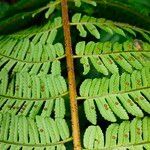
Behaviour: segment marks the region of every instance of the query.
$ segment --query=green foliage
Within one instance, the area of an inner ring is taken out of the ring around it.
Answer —
[[[2,150],[4,149],[8,149],[9,147],[12,149],[21,149],[19,148],[26,149],[34,149],[32,148],[38,149],[42,149],[40,148],[63,150],[65,149],[64,143],[70,140],[69,137],[69,129],[64,119],[58,118],[55,121],[51,118],[39,116],[37,116],[33,119],[29,117],[10,115],[6,113],[4,114],[6,115],[0,114],[1,121],[0,125],[1,129],[0,133],[1,137],[0,138],[1,144],[0,146]]]
[[[1,112],[8,112],[12,114],[15,114],[29,116],[33,117],[37,115],[48,116],[52,115],[51,114],[53,109],[55,110],[55,117],[62,118],[64,118],[65,112],[65,106],[63,96],[67,94],[67,89],[65,81],[63,77],[59,75],[38,75],[40,76],[35,75],[31,75],[27,73],[21,73],[17,74],[11,78],[11,81],[8,81],[8,74],[3,71],[2,73],[1,71],[1,86],[0,90],[1,108]]]
[[[114,74],[109,78],[105,77],[101,79],[96,78],[94,79],[86,79],[81,85],[80,90],[80,94],[82,97],[82,99],[86,99],[84,102],[84,107],[85,113],[87,118],[91,123],[96,124],[97,120],[96,114],[96,108],[94,103],[96,103],[97,108],[98,108],[100,113],[104,118],[105,119],[112,122],[116,122],[117,120],[115,116],[116,116],[122,119],[129,119],[128,114],[129,113],[135,116],[139,117],[143,117],[143,113],[142,110],[143,110],[149,114],[150,106],[149,100],[150,101],[148,94],[149,88],[150,83],[149,78],[146,74],[149,74],[149,68],[143,68],[141,72],[139,71],[134,71],[131,75],[126,73],[123,73],[120,77],[119,74]]]
[[[80,7],[82,2],[95,6],[97,5],[95,1],[91,0],[85,1],[87,0],[74,0],[76,6],[79,7]]]
[[[96,42],[91,41],[86,44],[85,41],[80,41],[82,42],[77,43],[76,48],[76,54],[78,54],[74,57],[81,57],[80,61],[83,66],[84,66],[84,70],[83,75],[87,74],[90,70],[90,63],[92,64],[97,71],[105,75],[107,75],[110,73],[114,74],[119,72],[119,68],[120,70],[122,69],[130,73],[132,73],[134,69],[140,70],[144,67],[148,66],[149,53],[150,46],[148,43],[144,43],[141,41],[136,40],[134,41],[127,41],[122,44],[121,44],[117,42],[113,43],[109,42],[103,42],[105,43],[100,42],[94,43]]]
[[[142,119],[136,118],[131,121],[124,121],[120,124],[115,123],[110,125],[107,129],[105,135],[105,141],[104,139],[104,135],[100,127],[98,126],[89,126],[86,130],[84,136],[84,141],[83,141],[85,149],[93,149],[95,150],[100,149],[98,150],[105,149],[144,149],[142,148],[149,149],[150,147],[150,145],[146,143],[149,141],[150,133],[146,131],[149,131],[150,123],[150,119],[149,117],[145,117]]]
[[[61,72],[60,61],[58,60],[64,57],[64,49],[62,44],[61,43],[57,43],[53,45],[52,46],[53,39],[55,35],[54,30],[49,34],[46,31],[45,34],[41,35],[37,34],[33,39],[31,42],[28,38],[20,39],[22,40],[12,38],[8,38],[11,40],[7,40],[7,38],[2,38],[1,41],[1,50],[0,54],[1,62],[0,66],[4,67],[0,69],[0,73],[1,72],[5,71],[10,72],[11,69],[12,74],[13,74],[17,72],[27,72],[30,74],[40,74],[38,75],[46,74],[51,71],[52,74],[60,74]],[[47,40],[48,44],[44,42]],[[41,40],[38,42],[39,38]]]
[[[135,150],[150,149],[150,87],[150,36],[149,27],[143,29],[138,26],[130,25],[126,23],[117,22],[113,20],[115,14],[109,14],[113,21],[99,17],[98,13],[102,13],[98,6],[104,6],[108,4],[116,9],[120,7],[123,11],[127,10],[128,15],[141,7],[141,14],[148,16],[149,13],[147,0],[141,2],[138,0],[113,0],[109,1],[105,0],[100,1],[94,0],[68,0],[71,35],[74,64],[76,78],[77,90],[76,99],[78,103],[81,130],[82,148],[88,150],[113,149],[124,150],[128,149]],[[68,86],[70,84],[67,77],[67,69],[65,57],[65,44],[63,34],[61,10],[61,1],[57,0],[31,1],[21,0],[9,7],[0,14],[0,33],[5,33],[0,35],[0,150],[69,150],[73,148],[71,123],[71,118]],[[3,10],[7,6],[0,6]],[[108,9],[105,13],[109,13]]]
[[[97,28],[101,28],[100,29],[105,31],[111,34],[116,33],[118,34],[126,37],[126,35],[124,31],[126,31],[135,36],[137,34],[134,32],[138,32],[139,33],[146,39],[150,42],[150,40],[149,36],[150,32],[142,30],[142,29],[131,26],[127,24],[121,23],[117,23],[107,20],[106,20],[103,18],[98,19],[96,18],[85,15],[82,17],[81,18],[81,14],[77,13],[72,17],[72,21],[74,25],[77,25],[77,29],[79,30],[80,34],[80,36],[85,37],[87,36],[87,32],[84,28],[84,25],[86,28],[95,38],[100,39],[100,33]]]
[[[18,39],[23,38],[30,38],[31,41],[35,44],[40,41],[41,41],[42,45],[43,43],[47,43],[50,42],[51,45],[54,41],[57,34],[59,28],[62,27],[62,21],[61,17],[57,17],[52,20],[51,20],[45,24],[40,26],[33,26],[29,28],[25,29],[27,30],[22,30],[13,34],[10,35],[10,38]],[[3,38],[2,36],[1,38]]]

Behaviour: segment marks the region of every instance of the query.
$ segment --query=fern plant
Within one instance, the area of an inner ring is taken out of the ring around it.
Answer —
[[[148,25],[141,29],[142,23],[138,22],[139,17],[146,24],[148,13],[148,8],[142,3],[136,3],[142,8],[141,13],[136,12],[136,8],[132,1],[128,1],[124,5],[122,0],[103,1],[91,0],[57,0],[31,1],[20,0],[12,6],[7,7],[0,17],[0,111],[0,150],[79,150],[83,149],[88,150],[132,150],[136,149],[141,150],[150,150],[150,46],[150,34]],[[129,24],[127,18],[124,23],[108,19],[108,15],[113,17],[106,8],[105,12],[106,16],[101,17],[99,8],[105,5],[109,5],[117,11],[121,8],[128,15],[137,15],[135,18],[135,24]],[[7,5],[1,5],[2,8]]]

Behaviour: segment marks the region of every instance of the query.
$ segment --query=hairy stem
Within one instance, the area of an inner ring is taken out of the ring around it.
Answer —
[[[67,0],[63,0],[61,1],[62,11],[63,28],[64,30],[65,46],[66,52],[67,70],[68,72],[69,88],[70,102],[71,110],[72,126],[73,134],[74,150],[81,150],[80,136],[79,121],[78,114],[78,110],[76,96],[76,92],[75,75],[74,70],[73,57],[72,50],[71,39],[70,26],[68,12]]]

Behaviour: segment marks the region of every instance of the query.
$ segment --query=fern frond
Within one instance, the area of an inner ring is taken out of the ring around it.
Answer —
[[[40,8],[34,12],[32,16],[33,16],[33,17],[39,13],[40,13],[45,10],[47,9],[47,10],[45,14],[45,18],[47,18],[53,13],[57,6],[59,6],[61,2],[61,0],[54,0],[56,1],[52,1],[45,6]],[[80,7],[83,1],[84,4],[85,3],[95,6],[96,6],[96,2],[92,0],[87,0],[89,1],[83,0],[70,0],[67,2],[72,2],[73,1],[74,2],[76,7]]]
[[[119,150],[150,149],[150,117],[145,115],[150,115],[150,36],[150,32],[146,30],[127,24],[108,20],[101,18],[95,18],[100,12],[93,10],[99,8],[101,2],[105,4],[105,0],[98,1],[98,0],[47,0],[42,1],[32,0],[32,4],[28,6],[29,2],[22,0],[18,3],[21,7],[21,2],[25,4],[20,8],[13,9],[7,16],[0,21],[0,32],[4,34],[0,36],[0,150],[56,150],[81,149],[81,145],[88,150],[97,150],[102,149],[107,150],[114,149]],[[97,124],[98,120],[102,120],[102,124],[111,124],[107,129],[105,135],[103,131],[107,128],[98,126],[101,122]],[[110,17],[105,8],[100,13],[106,13],[104,16]],[[78,111],[78,107],[81,114],[84,108],[85,116],[79,116]],[[91,123],[83,135],[85,124]],[[23,24],[23,27],[30,25],[30,27],[24,30],[19,29]],[[31,8],[34,3],[41,4],[36,7]],[[101,40],[93,41],[89,41],[93,37]],[[85,41],[81,41],[82,37],[89,37]],[[82,64],[84,68],[83,76],[79,73],[83,69]],[[81,64],[75,61],[74,65],[74,59],[80,60]],[[82,12],[93,16],[82,15]],[[112,8],[109,10],[113,10],[117,11],[116,7]],[[17,33],[13,29],[14,25],[16,27]],[[80,136],[84,138],[82,144]],[[89,6],[88,4],[95,6],[98,4],[98,7]],[[69,134],[71,129],[73,137]],[[72,38],[70,33],[75,33]],[[90,33],[93,36],[86,36]],[[72,21],[68,21],[71,16]],[[138,17],[135,21],[140,21]],[[62,60],[65,56],[67,60]],[[130,11],[127,11],[130,17]],[[129,21],[124,18],[123,21]],[[68,72],[68,78],[65,76]],[[80,37],[76,31],[80,33]],[[136,118],[131,121],[134,116]],[[37,26],[32,25],[37,23]],[[143,27],[147,28],[145,24]],[[73,51],[75,45],[75,50]]]
[[[150,83],[149,72],[150,70],[148,66],[147,68],[143,68],[141,72],[139,71],[134,71],[131,75],[127,73],[123,73],[120,77],[119,74],[114,74],[109,78],[105,77],[101,79],[96,78],[94,79],[87,79],[81,84],[80,89],[80,95],[83,97],[79,97],[76,99],[84,99],[84,107],[85,113],[87,118],[91,123],[96,124],[97,120],[96,111],[96,106],[97,106],[99,110],[101,115],[107,120],[113,122],[117,120],[116,116],[122,119],[129,119],[128,114],[128,113],[138,117],[143,117],[143,111],[148,112],[146,113],[150,114],[150,94],[149,96],[150,88],[149,89]]]
[[[95,1],[91,0],[86,1],[88,0],[74,0],[76,6],[79,7],[80,7],[82,2],[85,3],[95,6],[97,5]]]
[[[92,64],[97,71],[105,75],[107,75],[110,73],[115,74],[113,73],[118,73],[121,68],[126,71],[130,73],[132,73],[134,69],[141,70],[144,66],[149,66],[150,54],[150,44],[142,42],[142,41],[135,40],[133,41],[127,41],[122,44],[121,44],[117,42],[115,43],[107,42],[101,43],[103,42],[98,42],[96,43],[92,41],[86,44],[84,40],[76,44],[76,53],[77,55],[73,57],[76,58],[81,58],[80,61],[82,65],[83,63],[84,70],[83,75],[87,74],[90,70],[90,63],[92,63]]]
[[[79,30],[80,34],[80,36],[85,37],[87,36],[87,32],[84,27],[85,26],[87,30],[91,33],[91,35],[95,36],[95,38],[100,39],[100,33],[98,29],[98,28],[107,32],[111,34],[116,33],[125,37],[126,37],[126,32],[127,32],[135,36],[136,36],[136,32],[142,35],[146,40],[150,42],[150,37],[149,39],[150,32],[148,31],[146,31],[137,27],[129,25],[129,24],[115,22],[108,20],[107,20],[103,18],[96,18],[84,15],[83,17],[79,12],[72,17],[72,21],[71,25],[76,25],[78,30]]]
[[[101,128],[98,126],[89,126],[86,130],[84,134],[83,145],[84,143],[84,148],[87,150],[108,150],[116,149],[121,150],[134,149],[142,149],[144,148],[148,150],[150,147],[150,141],[149,136],[150,138],[150,132],[148,132],[150,129],[150,119],[149,117],[145,117],[142,119],[136,118],[131,121],[124,121],[120,124],[116,124],[116,123],[110,125],[107,129],[105,135],[105,141],[104,139],[104,135],[102,132]]]
[[[1,67],[0,72],[4,71],[5,70],[8,72],[12,71],[13,73],[18,72],[29,72],[29,74],[46,74],[50,72],[51,69],[52,74],[61,74],[60,62],[59,60],[65,57],[63,45],[61,43],[57,43],[53,45],[52,45],[54,38],[55,33],[53,31],[48,37],[48,34],[45,34],[41,37],[39,43],[37,38],[35,37],[31,42],[29,38],[19,39],[9,38],[8,36],[0,38],[0,50],[1,48],[0,55],[0,62],[1,60],[0,67]]]
[[[63,97],[68,94],[66,82],[62,76],[58,75],[57,76],[52,74],[48,75],[31,75],[27,73],[19,73],[15,75],[11,78],[9,78],[7,72],[1,72],[0,79],[1,80],[0,87],[0,111],[4,113],[8,112],[12,114],[16,114],[20,115],[31,116],[33,117],[37,115],[42,115],[43,117],[52,115],[52,110],[54,109],[55,114],[55,118],[64,118],[65,112],[65,101]]]
[[[32,17],[36,17],[34,16],[46,10],[45,17],[46,19],[49,18],[49,17],[55,10],[60,4],[61,2],[61,0],[57,0],[49,2],[46,6],[40,8],[32,12],[30,13],[32,13]],[[71,2],[74,1],[75,5],[75,6],[80,7],[83,1],[84,4],[85,3],[95,6],[97,5],[95,1],[91,0],[85,1],[87,0],[71,0],[67,2]]]
[[[45,14],[45,17],[46,19],[49,18],[50,15],[54,12],[58,5],[59,6],[61,2],[60,0],[57,0],[49,2],[46,6],[45,6],[38,9],[32,13],[32,17],[36,17],[34,16],[44,11],[45,10],[47,10]]]
[[[66,149],[64,144],[72,140],[70,136],[68,125],[64,119],[58,118],[54,120],[51,118],[46,117],[38,116],[34,119],[28,117],[11,115],[6,113],[7,114],[0,114],[1,118],[0,127],[1,127],[0,134],[0,149],[3,150],[8,148],[13,149],[33,149],[49,149],[64,150]]]
[[[20,39],[21,37],[21,39],[26,38],[31,38],[31,40],[35,43],[37,43],[42,40],[43,42],[48,43],[50,39],[51,43],[55,40],[55,39],[58,29],[62,27],[62,21],[61,17],[55,17],[54,20],[52,20],[48,22],[44,25],[38,26],[33,26],[27,29],[23,30],[20,31],[10,35],[7,38],[10,36],[10,38]],[[44,39],[46,40],[43,40]]]

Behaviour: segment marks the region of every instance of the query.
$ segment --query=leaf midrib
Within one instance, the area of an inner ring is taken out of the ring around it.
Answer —
[[[119,91],[116,93],[108,93],[103,95],[91,96],[86,97],[82,96],[84,97],[80,96],[82,97],[79,96],[75,99],[79,100],[92,99],[96,99],[105,97],[114,95],[115,96],[119,95],[120,94],[126,94],[139,91],[146,90],[150,88],[149,85],[148,87],[144,87],[136,89],[125,91]]]
[[[59,95],[53,97],[45,98],[29,98],[19,97],[11,96],[0,94],[0,97],[11,99],[21,100],[32,101],[44,101],[51,100],[65,96],[68,94],[68,91],[65,92]]]
[[[112,20],[105,20],[105,22],[87,22],[89,21],[85,22],[71,22],[70,25],[72,26],[76,25],[74,26],[79,25],[85,25],[90,24],[95,25],[99,26],[97,25],[106,26],[110,26],[110,27],[115,25],[115,26],[119,27],[132,28],[132,30],[144,32],[150,34],[150,31],[145,30],[137,27],[136,26],[132,26],[128,24],[124,23],[113,22]],[[104,19],[102,18],[95,18],[98,19]],[[109,22],[106,21],[111,21],[111,23]]]
[[[13,142],[2,140],[0,140],[0,143],[6,143],[4,144],[14,145],[22,147],[24,146],[33,147],[46,147],[58,145],[69,142],[70,141],[72,141],[72,137],[66,139],[65,140],[53,143],[47,144],[33,144],[27,143],[29,144],[17,142]]]
[[[123,145],[119,145],[108,147],[106,147],[98,149],[82,149],[85,150],[110,150],[120,148],[128,148],[136,146],[140,146],[141,145],[142,146],[143,144],[143,146],[147,144],[150,144],[150,141],[141,141],[143,142],[136,143],[132,144],[134,143],[131,143]]]
[[[52,59],[51,60],[41,61],[36,62],[36,61],[29,62],[29,61],[19,59],[8,56],[0,53],[1,56],[8,58],[12,60],[14,60],[18,62],[18,61],[21,62],[34,64],[37,63],[42,63],[40,64],[48,62],[52,62],[56,60],[59,60],[66,57],[65,55]]]
[[[113,51],[108,53],[94,54],[90,54],[86,55],[88,54],[80,55],[74,55],[73,58],[87,57],[100,57],[104,55],[110,55],[114,54],[118,54],[122,53],[120,54],[127,53],[132,53],[130,54],[135,53],[150,53],[150,51],[117,51],[113,52]]]

